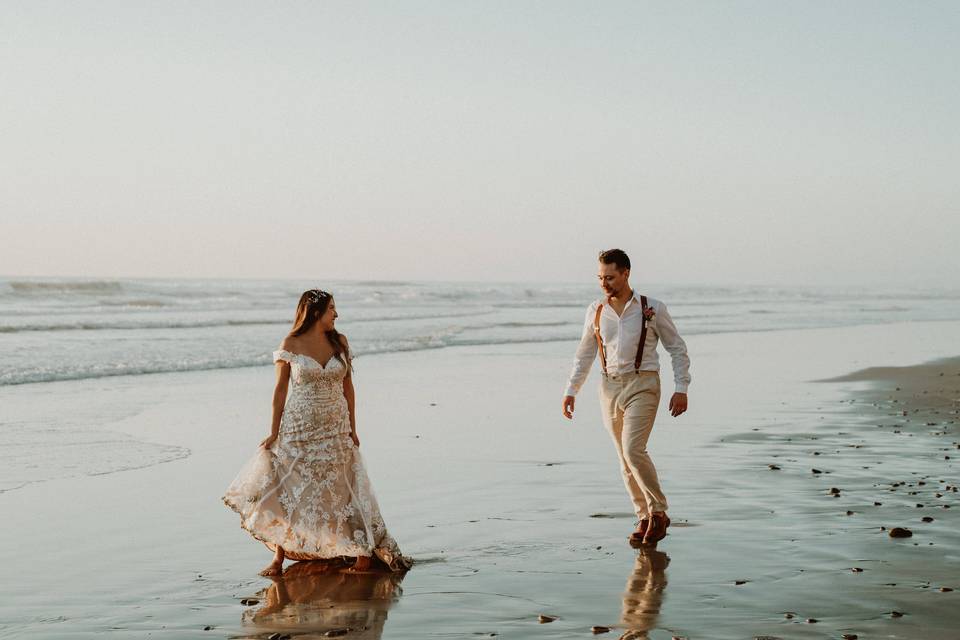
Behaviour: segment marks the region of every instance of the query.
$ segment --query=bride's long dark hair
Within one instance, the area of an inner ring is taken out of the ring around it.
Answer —
[[[332,294],[318,289],[310,289],[301,295],[297,308],[293,326],[288,335],[292,337],[299,336],[309,331],[320,319],[326,312],[333,298]],[[341,336],[335,328],[324,332],[334,350],[334,356],[346,367],[349,355],[345,350]]]

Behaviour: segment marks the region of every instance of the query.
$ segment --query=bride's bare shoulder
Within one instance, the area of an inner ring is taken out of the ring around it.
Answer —
[[[280,342],[280,349],[291,352],[297,352],[299,345],[299,340],[296,338],[291,336],[287,336]]]

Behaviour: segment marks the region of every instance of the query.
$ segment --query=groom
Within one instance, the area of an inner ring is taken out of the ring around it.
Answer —
[[[670,413],[675,417],[687,411],[687,390],[690,380],[687,350],[663,302],[636,293],[629,284],[630,260],[626,253],[618,248],[600,252],[598,278],[605,295],[588,306],[583,332],[563,401],[563,416],[573,418],[575,396],[583,384],[598,353],[601,361],[600,399],[604,424],[613,438],[625,483],[639,520],[638,528],[630,537],[631,545],[655,543],[665,537],[670,521],[666,514],[668,506],[646,446],[653,426],[660,398],[659,360],[656,348],[660,340],[671,356],[676,389],[669,402]]]

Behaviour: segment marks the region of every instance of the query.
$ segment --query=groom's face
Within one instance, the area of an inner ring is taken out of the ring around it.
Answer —
[[[599,266],[598,277],[600,285],[604,292],[609,297],[618,297],[626,293],[628,285],[629,269],[619,270],[616,264],[607,264],[599,261]]]

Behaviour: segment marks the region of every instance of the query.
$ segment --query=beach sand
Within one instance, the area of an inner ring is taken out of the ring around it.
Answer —
[[[0,589],[0,637],[63,638],[219,637],[264,638],[276,632],[307,638],[345,627],[353,638],[569,638],[591,636],[593,626],[611,627],[610,636],[665,638],[835,637],[956,638],[960,612],[960,578],[956,451],[960,369],[955,361],[915,367],[948,354],[960,337],[960,322],[689,336],[693,378],[688,414],[673,420],[664,409],[673,385],[668,358],[664,357],[662,409],[649,445],[671,503],[674,526],[657,550],[639,554],[625,544],[634,522],[611,444],[600,423],[594,370],[578,400],[576,420],[565,422],[558,411],[575,344],[556,343],[469,347],[362,357],[355,362],[361,447],[389,529],[417,564],[403,579],[323,574],[300,565],[279,583],[255,575],[271,555],[239,527],[238,517],[219,502],[224,489],[268,430],[272,367],[111,378],[1,388],[4,424],[104,434],[169,461],[123,472],[60,477],[0,493],[4,522],[0,556],[5,576]],[[909,527],[914,537],[894,540],[881,527]],[[850,372],[876,366],[911,367],[889,371]]]

